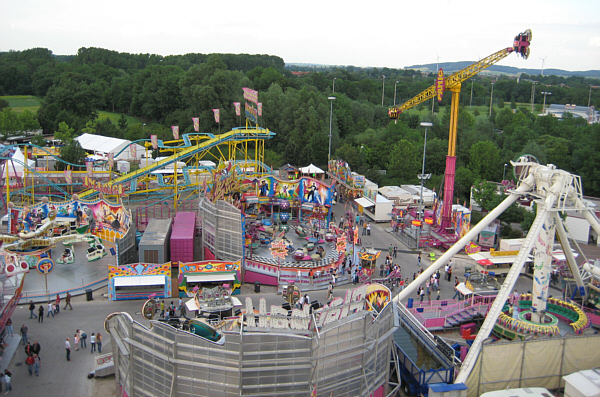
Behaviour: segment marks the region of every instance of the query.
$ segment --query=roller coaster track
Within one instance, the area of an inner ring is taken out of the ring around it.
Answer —
[[[205,134],[206,140],[193,146],[187,133],[183,136],[184,146],[173,147],[164,145],[162,141],[158,140],[158,146],[164,149],[173,149],[176,153],[164,159],[109,181],[110,186],[129,182],[183,159],[225,143],[232,142],[240,142],[250,140],[263,140],[272,138],[275,134],[266,129],[260,128],[237,128],[221,135]],[[80,199],[97,193],[94,189],[89,189],[79,194]]]

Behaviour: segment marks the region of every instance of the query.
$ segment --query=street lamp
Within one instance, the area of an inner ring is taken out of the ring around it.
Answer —
[[[591,98],[592,88],[598,88],[598,86],[592,85],[590,85],[589,95],[588,99],[588,103],[587,107],[589,108],[591,103]]]
[[[506,168],[508,165],[506,162],[504,165],[503,172],[503,176],[502,181],[506,180],[505,179],[505,172]]]
[[[532,115],[534,111],[535,91],[535,85],[539,82],[535,81],[532,84],[531,102],[531,111]]]
[[[396,81],[394,87],[394,98],[393,105],[396,106],[396,102],[397,84],[400,82]]]
[[[383,79],[382,88],[382,107],[384,104],[384,98],[385,84],[385,80],[386,76],[384,75],[382,75],[382,81]]]
[[[491,85],[491,89],[490,104],[489,117],[491,117],[492,113],[493,96],[494,84],[492,81]]]
[[[425,174],[426,147],[427,138],[427,134],[428,128],[432,127],[432,122],[421,122],[420,126],[425,128],[424,144],[423,155],[422,172],[419,176],[421,181],[420,194],[420,205],[419,210],[418,219],[423,219],[423,202],[424,204],[423,195],[423,190],[424,180],[429,178],[432,174]],[[420,233],[420,229],[417,229],[417,250],[419,247]]]
[[[544,95],[543,104],[543,111],[545,112],[546,97],[547,95],[551,95],[553,93],[549,92],[544,92],[546,91],[540,93]]]
[[[328,162],[331,158],[331,148],[332,128],[332,117],[333,101],[337,98],[334,96],[330,96],[329,95],[328,100],[330,100],[330,119],[329,138],[329,143],[328,158]]]
[[[335,80],[338,79],[334,77],[333,80],[333,85],[332,92],[335,93]]]

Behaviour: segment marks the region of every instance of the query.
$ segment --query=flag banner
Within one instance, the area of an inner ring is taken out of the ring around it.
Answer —
[[[158,147],[158,142],[157,135],[151,135],[151,142],[153,149],[157,149]]]
[[[179,140],[179,126],[171,126],[172,131],[174,139],[177,140]]]
[[[214,114],[214,118],[216,123],[220,123],[220,110],[218,109],[212,109]]]
[[[234,102],[235,112],[236,116],[240,116],[241,114],[241,103],[239,102]]]
[[[194,117],[193,119],[192,117],[193,122],[193,126],[195,131],[198,132],[199,132],[199,119],[198,117]]]
[[[86,162],[87,177],[92,178],[93,176],[93,169],[92,162]]]
[[[438,101],[439,102],[441,102],[445,88],[445,83],[444,76],[442,68],[439,68],[438,74],[436,79],[435,88],[436,93]]]
[[[258,116],[261,116],[262,118],[262,103],[260,102],[258,103],[257,104],[257,108]]]
[[[253,106],[248,103],[245,103],[245,111],[246,117],[256,123],[257,121],[257,110]]]
[[[243,95],[244,99],[245,99],[256,104],[257,102],[258,104],[258,91],[245,87],[243,87],[243,91],[244,93]]]
[[[70,170],[66,170],[64,171],[65,175],[65,180],[67,184],[71,185],[72,183],[72,171]]]
[[[133,143],[129,145],[130,152],[131,158],[135,159],[136,157],[136,147]]]
[[[114,152],[113,154],[112,152],[108,154],[108,163],[110,168],[113,168],[114,162]]]

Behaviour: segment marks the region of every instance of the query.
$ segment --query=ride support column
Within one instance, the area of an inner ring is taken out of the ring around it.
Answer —
[[[452,95],[451,102],[451,112],[449,132],[448,154],[446,160],[446,165],[444,187],[444,199],[443,203],[441,229],[445,231],[452,226],[452,211],[454,184],[455,179],[456,161],[457,129],[458,117],[459,101],[461,86],[460,82],[451,88]]]

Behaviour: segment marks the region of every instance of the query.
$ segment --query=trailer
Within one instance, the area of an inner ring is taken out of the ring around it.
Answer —
[[[196,214],[193,212],[180,212],[175,216],[170,241],[171,262],[176,266],[177,262],[194,262],[194,242],[196,219]]]
[[[406,395],[428,396],[430,384],[449,384],[453,383],[454,367],[460,363],[455,356],[453,348],[442,339],[429,333],[401,303],[398,307],[399,319],[399,326],[393,335],[395,347],[392,359],[392,373],[395,369],[395,377]]]

